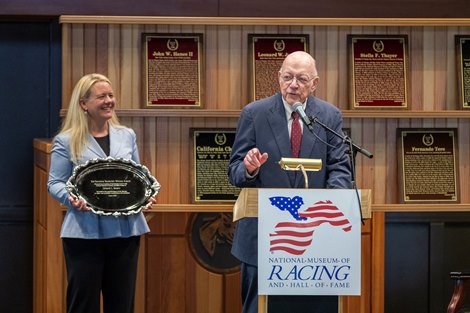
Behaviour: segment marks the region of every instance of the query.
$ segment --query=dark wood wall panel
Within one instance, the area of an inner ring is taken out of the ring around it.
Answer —
[[[198,313],[213,312],[236,313],[241,311],[239,272],[221,274],[212,272],[204,268],[199,264],[191,250],[188,241],[189,231],[188,227],[191,219],[191,213],[157,213],[150,221],[151,233],[146,236],[146,247],[152,247],[147,250],[146,267],[146,288],[147,292],[146,303],[146,312],[167,312]]]

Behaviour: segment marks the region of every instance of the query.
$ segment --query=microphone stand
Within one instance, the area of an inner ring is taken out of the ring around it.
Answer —
[[[349,145],[350,162],[351,170],[351,181],[353,189],[355,189],[359,207],[361,221],[363,225],[365,224],[363,218],[361,202],[358,191],[355,178],[355,159],[358,151],[359,152],[369,158],[373,158],[373,154],[367,150],[355,144],[349,136],[342,134],[340,134],[326,125],[322,122],[315,116],[309,116],[309,118],[312,123],[316,123],[339,138],[345,143]],[[309,127],[310,130],[312,130],[312,128]]]

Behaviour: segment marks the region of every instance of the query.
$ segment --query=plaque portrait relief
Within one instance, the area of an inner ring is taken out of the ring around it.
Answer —
[[[238,272],[241,263],[231,254],[231,250],[236,224],[233,220],[233,214],[229,212],[202,212],[192,214],[189,226],[189,238],[188,242],[190,246],[190,250],[198,263],[209,271],[220,274]]]
[[[250,77],[252,96],[253,101],[270,96],[278,92],[279,88],[277,79],[277,75],[282,65],[283,61],[288,54],[297,51],[303,51],[308,52],[309,39],[308,35],[296,35],[254,34],[248,34],[249,44]]]
[[[458,169],[457,129],[450,128],[444,129],[398,129],[400,159],[401,193],[401,201],[405,203],[455,203],[459,202]]]
[[[352,109],[365,108],[394,108],[407,109],[408,107],[408,47],[408,39],[407,35],[348,35],[350,96]]]
[[[143,59],[144,87],[145,102],[147,108],[163,108],[167,107],[180,108],[194,108],[202,106],[202,71],[203,67],[202,63],[203,57],[202,46],[203,34],[154,34],[142,33],[143,51],[144,55]]]

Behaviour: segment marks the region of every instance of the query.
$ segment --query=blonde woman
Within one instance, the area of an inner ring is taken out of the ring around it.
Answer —
[[[67,113],[59,133],[54,139],[51,155],[51,163],[48,184],[48,191],[56,199],[68,208],[61,229],[61,234],[67,270],[67,313],[77,312],[100,313],[100,296],[102,292],[104,312],[113,313],[133,313],[136,275],[140,236],[150,231],[142,212],[126,216],[102,216],[91,212],[85,201],[70,196],[65,187],[67,181],[72,174],[74,167],[92,159],[110,157],[128,159],[140,164],[135,132],[131,129],[120,125],[115,112],[116,101],[110,80],[101,74],[90,74],[80,78],[73,91]]]

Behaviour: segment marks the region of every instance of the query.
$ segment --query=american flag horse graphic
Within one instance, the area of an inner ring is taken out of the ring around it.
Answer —
[[[293,221],[285,221],[277,223],[273,233],[270,233],[270,251],[284,251],[290,254],[297,255],[302,255],[311,244],[313,239],[313,234],[317,227],[325,223],[335,227],[341,227],[344,232],[348,232],[352,229],[352,225],[336,205],[329,200],[316,202],[313,206],[308,207],[305,211],[299,213],[299,209],[304,203],[303,198],[296,196],[292,198],[288,197],[273,197],[269,198],[272,205],[283,211],[288,211],[294,219]]]

